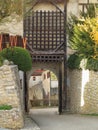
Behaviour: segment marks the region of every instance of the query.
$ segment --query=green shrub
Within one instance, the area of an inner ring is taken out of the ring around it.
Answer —
[[[11,48],[6,48],[1,51],[1,55],[5,58],[9,60],[9,61],[13,61],[14,63],[14,64],[18,65],[19,70],[21,70],[25,72],[30,70],[32,67],[32,61],[31,57],[29,53],[26,49],[19,47],[12,47],[14,48],[9,47]]]
[[[84,66],[85,66],[85,69],[94,70],[94,71],[98,71],[98,18],[94,16],[94,18],[92,14],[92,18],[91,16],[89,16],[86,18],[79,19],[79,18],[72,17],[72,22],[68,24],[69,30],[69,45],[72,50],[76,50],[75,51],[78,55],[79,56],[72,55],[68,60],[69,63],[68,64],[69,68],[76,69],[76,68],[80,68],[79,66],[79,62],[75,62],[78,61],[79,61],[79,57],[81,57],[81,61],[82,59],[86,59],[87,61]],[[70,25],[72,26],[69,26]]]
[[[80,55],[76,54],[74,54],[70,55],[70,57],[68,59],[68,67],[71,69],[80,69],[80,62],[82,59],[83,58],[78,56]]]
[[[90,114],[81,114],[84,116],[98,116],[98,114],[94,113]]]
[[[86,67],[86,69],[97,71],[98,71],[98,59],[95,59],[92,58],[88,59]]]
[[[4,58],[3,59],[2,55],[0,55],[0,66],[4,65],[3,64]]]
[[[71,35],[70,46],[72,49],[77,51],[78,53],[79,54],[85,57],[86,58],[88,58],[94,56],[95,42],[92,38],[91,36],[93,31],[93,28],[97,26],[92,24],[94,23],[92,22],[96,21],[96,22],[98,21],[94,19],[90,20],[92,19],[86,19],[84,23],[83,24],[79,24],[75,25],[74,24],[73,35],[72,37]]]
[[[10,105],[0,105],[0,110],[11,110],[12,108],[12,106]]]

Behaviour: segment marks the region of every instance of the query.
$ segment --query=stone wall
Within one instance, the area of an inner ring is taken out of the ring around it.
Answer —
[[[9,65],[2,65],[4,66],[0,67],[0,105],[11,105],[12,107],[12,109],[10,110],[0,110],[0,127],[11,128],[19,128],[23,127],[24,124],[23,113],[21,102],[20,87],[19,75],[17,66],[13,65],[7,66]]]
[[[19,35],[23,36],[23,20],[22,16],[18,16],[17,14],[13,13],[12,15],[5,18],[0,22],[0,33],[9,33],[11,35]]]
[[[69,104],[69,108],[70,112],[75,113],[91,114],[94,113],[98,114],[98,72],[91,71],[87,70],[70,70],[69,73],[69,79],[70,83],[68,88],[69,92],[69,99],[70,103]]]
[[[1,21],[0,19],[0,33],[7,33],[11,35],[19,35],[23,36],[23,11],[22,13],[23,9],[23,4],[24,0],[19,0],[21,1],[17,1],[16,4],[15,4],[16,3],[12,1],[13,4],[11,5],[14,6],[14,3],[15,5],[15,7],[13,7],[8,10],[10,13],[9,12],[10,15],[3,18],[2,19]],[[5,4],[5,8],[8,8],[10,6],[6,6]],[[17,9],[17,6],[19,6],[19,9]],[[5,13],[6,11],[8,9],[5,9]]]

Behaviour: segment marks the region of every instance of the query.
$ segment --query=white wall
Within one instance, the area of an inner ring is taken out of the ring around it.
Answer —
[[[48,70],[46,72],[45,70],[42,74],[42,78],[43,80],[42,84],[46,95],[50,94],[50,78],[51,77],[47,78],[47,73],[51,71]],[[44,80],[44,75],[46,75],[46,78]]]
[[[42,81],[42,77],[40,76],[31,76],[29,82],[29,88],[30,88],[35,85]],[[33,77],[37,78],[36,79],[34,82]]]
[[[51,88],[58,88],[58,81],[56,80],[51,80]]]

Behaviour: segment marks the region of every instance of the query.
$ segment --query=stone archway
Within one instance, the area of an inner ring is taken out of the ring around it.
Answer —
[[[56,76],[59,82],[59,65],[61,64],[57,63],[53,63],[45,62],[47,63],[39,62],[35,62],[37,63],[33,63],[32,70],[26,73],[28,74],[26,74],[27,80],[27,95],[26,99],[27,97],[26,101],[27,99],[27,104],[28,110],[28,112],[30,108],[29,95],[29,90],[28,92],[29,88],[29,80],[33,72],[34,72],[40,68],[43,69],[49,70],[53,72]],[[58,97],[59,99],[59,94]],[[59,88],[59,87],[58,86],[58,88]],[[58,107],[59,107],[59,106],[58,105]]]
[[[32,70],[28,72],[27,73],[27,84],[28,84],[31,74],[36,70],[40,68],[42,69],[46,69],[52,71],[57,77],[59,80],[59,63],[48,63],[50,62],[43,63],[39,62],[37,63],[33,63]]]

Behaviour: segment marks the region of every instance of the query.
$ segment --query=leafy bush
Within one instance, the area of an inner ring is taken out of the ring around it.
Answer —
[[[89,59],[88,59],[86,67],[86,69],[97,71],[98,71],[98,60],[96,59],[91,58]]]
[[[12,108],[12,106],[10,105],[0,105],[0,110],[11,110]]]
[[[13,61],[14,63],[14,64],[18,65],[19,70],[21,70],[25,72],[30,70],[32,67],[32,62],[31,57],[28,51],[27,50],[20,47],[12,47],[14,48],[9,47],[11,48],[6,48],[1,51],[1,54],[4,58],[10,60],[8,61]]]
[[[71,69],[80,69],[80,62],[82,59],[82,57],[80,57],[76,54],[73,54],[69,57],[68,62],[68,67]]]
[[[98,70],[98,18],[87,18],[82,20],[81,21],[83,22],[78,22],[72,26],[71,30],[69,33],[69,42],[71,49],[75,50],[79,57],[82,57],[84,60],[86,57],[87,61],[86,69],[94,70]],[[74,64],[72,64],[71,68],[77,68],[77,64],[75,64],[75,60],[74,62],[73,60]],[[72,63],[69,59],[69,62],[71,62],[69,65]],[[70,33],[72,31],[71,35]]]
[[[0,54],[0,66],[4,65],[3,64],[4,59]]]
[[[83,18],[82,20],[80,19],[76,16],[72,14],[71,13],[71,17],[69,18],[68,19],[68,23],[67,30],[69,37],[68,38],[69,44],[72,40],[72,38],[74,34],[74,26],[78,24],[82,24],[84,22]]]
[[[89,18],[85,20],[83,24],[78,24],[74,26],[73,32],[73,36],[71,38],[70,43],[70,47],[75,50],[80,54],[83,56],[89,58],[87,57],[91,57],[95,55],[95,47],[97,50],[97,42],[96,44],[97,38],[96,41],[94,39],[97,32],[96,32],[98,28],[98,23],[97,25],[98,20],[97,18],[89,19]]]

